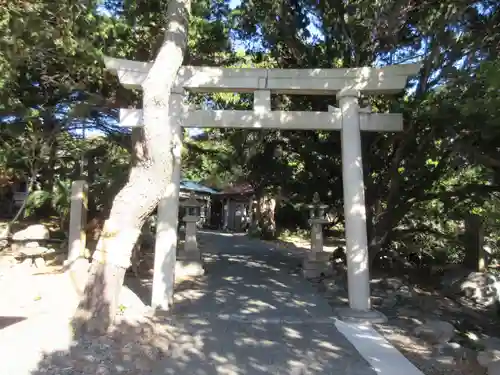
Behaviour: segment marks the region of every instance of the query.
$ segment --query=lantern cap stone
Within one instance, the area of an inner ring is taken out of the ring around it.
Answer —
[[[200,202],[196,199],[194,191],[189,194],[189,198],[181,203],[184,207],[189,207],[193,208],[202,206],[201,205]]]

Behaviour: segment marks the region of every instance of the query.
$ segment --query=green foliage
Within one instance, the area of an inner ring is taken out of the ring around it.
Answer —
[[[51,192],[43,190],[35,190],[30,192],[27,198],[23,213],[25,218],[35,215],[40,211],[49,207],[56,213],[59,218],[62,228],[65,228],[69,220],[71,197],[71,182],[69,179],[61,180],[57,179]]]
[[[57,213],[60,217],[62,222],[66,222],[69,218],[70,211],[71,197],[71,182],[69,179],[61,180],[57,178],[55,183],[51,201],[52,206]]]
[[[390,247],[405,252],[423,249],[447,260],[459,261],[466,251],[458,236],[463,218],[471,212],[484,217],[489,244],[494,248],[499,239],[500,123],[500,58],[500,11],[494,1],[468,2],[407,2],[355,0],[330,2],[301,0],[297,1],[245,0],[233,10],[227,1],[193,1],[189,45],[184,64],[234,67],[337,68],[419,62],[423,69],[409,84],[410,90],[399,96],[366,96],[361,100],[376,112],[402,112],[405,118],[404,132],[397,134],[362,134],[369,236],[372,250]],[[0,185],[15,179],[35,178],[34,190],[28,200],[26,215],[49,204],[64,220],[69,202],[69,183],[82,176],[81,159],[93,160],[84,170],[93,168],[89,192],[95,209],[105,212],[110,201],[126,180],[130,158],[130,134],[116,127],[116,108],[140,105],[140,95],[122,88],[116,78],[103,71],[102,55],[145,61],[153,59],[163,39],[165,0],[143,2],[118,0],[57,2],[45,0],[33,0],[4,3],[0,12],[0,70]],[[295,230],[306,227],[300,203],[309,203],[316,191],[329,206],[337,224],[343,220],[341,146],[339,132],[223,129],[205,129],[202,135],[184,138],[183,177],[220,188],[236,182],[249,182],[258,194],[278,194],[281,198],[276,217],[278,226]],[[191,94],[189,100],[197,107],[223,109],[252,109],[252,94],[243,93]],[[337,100],[332,96],[272,95],[273,109],[324,111]],[[83,139],[82,132],[99,131],[100,137]]]
[[[33,215],[37,209],[43,207],[46,203],[51,201],[52,195],[51,193],[46,191],[40,190],[36,190],[31,192],[28,196],[26,200],[26,204],[24,212],[25,217]]]

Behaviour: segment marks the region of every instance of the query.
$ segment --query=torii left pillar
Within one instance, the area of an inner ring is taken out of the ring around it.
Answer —
[[[169,105],[169,115],[172,119],[170,122],[172,128],[173,138],[173,145],[171,151],[173,155],[173,164],[171,181],[158,205],[156,238],[155,245],[154,270],[152,288],[152,297],[151,306],[156,309],[163,310],[169,310],[173,304],[173,299],[175,280],[176,257],[178,237],[177,233],[179,205],[179,192],[181,169],[181,149],[182,145],[181,138],[182,133],[181,126],[179,119],[182,112],[186,109],[183,103],[184,98],[182,93],[172,91],[170,96]]]

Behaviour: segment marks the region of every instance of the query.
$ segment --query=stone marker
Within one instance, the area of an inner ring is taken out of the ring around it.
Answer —
[[[83,259],[88,263],[85,257],[86,234],[85,229],[87,213],[87,198],[88,186],[85,180],[77,180],[72,183],[71,190],[70,222],[69,228],[68,248],[68,256],[67,263],[73,268],[74,263]]]
[[[49,231],[43,224],[35,224],[29,226],[22,230],[15,233],[12,237],[14,241],[11,247],[14,258],[22,262],[26,266],[35,264],[38,268],[42,268],[46,265],[43,256],[49,252],[49,249],[40,245],[40,242],[47,240],[50,236]]]

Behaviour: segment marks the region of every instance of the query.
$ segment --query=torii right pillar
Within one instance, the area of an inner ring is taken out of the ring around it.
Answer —
[[[339,318],[346,320],[373,323],[386,321],[385,315],[371,309],[370,294],[369,259],[367,235],[365,198],[362,155],[359,98],[361,92],[351,89],[343,89],[337,95],[342,118],[341,139],[342,151],[343,194],[344,202],[345,229],[348,284],[349,308],[338,309]]]

